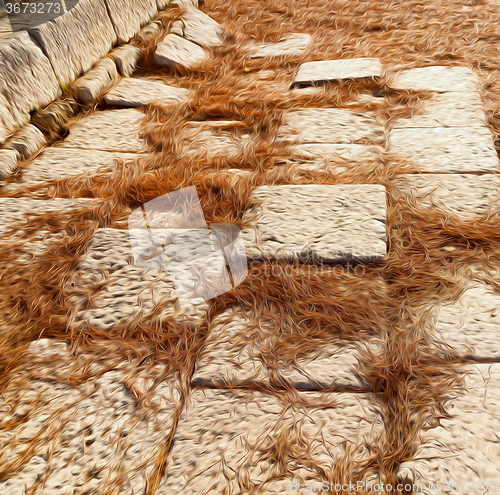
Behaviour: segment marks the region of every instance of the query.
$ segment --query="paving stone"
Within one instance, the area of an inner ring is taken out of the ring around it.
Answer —
[[[420,91],[450,92],[474,92],[479,90],[479,80],[476,74],[467,67],[460,67],[429,66],[431,67],[416,68],[403,71],[396,76],[390,83],[391,87],[398,89]]]
[[[389,133],[388,143],[390,151],[396,153],[402,157],[413,161],[422,172],[441,173],[475,173],[496,172],[498,168],[498,157],[494,147],[493,136],[487,127],[450,127],[448,128],[416,128],[394,129]]]
[[[108,171],[112,169],[118,159],[122,160],[126,162],[130,162],[146,155],[142,154],[130,153],[109,152],[93,150],[62,148],[57,148],[51,147],[46,149],[25,168],[22,169],[20,179],[14,183],[5,185],[2,191],[18,191],[25,187],[40,185],[46,182],[53,181],[57,181],[80,175],[87,177],[102,171]]]
[[[278,397],[253,391],[232,392],[211,389],[193,391],[188,404],[181,416],[175,435],[165,477],[156,493],[162,495],[169,493],[200,494],[209,488],[215,493],[244,493],[243,485],[252,487],[256,493],[283,494],[297,493],[291,482],[321,481],[315,466],[319,464],[325,471],[327,480],[350,447],[354,450],[352,456],[358,463],[368,454],[365,442],[370,442],[381,426],[371,408],[370,395],[332,394],[326,399],[315,393],[300,393],[300,398],[306,403],[286,405],[280,401]],[[295,454],[284,454],[284,465],[271,459],[275,449]]]
[[[5,179],[9,177],[17,171],[18,167],[18,163],[22,158],[20,154],[16,150],[0,149],[0,179]]]
[[[354,79],[372,77],[379,77],[382,73],[382,66],[379,60],[374,58],[360,58],[356,59],[348,59],[321,61],[307,62],[301,65],[298,72],[293,81],[296,84],[312,83],[316,82],[346,79]]]
[[[24,158],[28,158],[39,150],[47,142],[45,136],[38,128],[31,124],[27,124],[17,131],[11,139],[5,144],[5,148],[15,150]]]
[[[420,111],[410,118],[399,119],[394,122],[393,128],[421,127],[480,127],[486,125],[486,115],[483,109],[483,103],[480,97],[477,93],[465,92],[450,92],[439,94],[430,99],[423,102],[423,107]]]
[[[444,304],[436,309],[436,323],[434,330],[437,337],[459,355],[472,359],[498,360],[500,356],[500,310],[500,295],[496,293],[492,287],[480,282],[472,282],[459,299],[455,302]]]
[[[100,111],[85,117],[70,127],[70,134],[62,144],[61,147],[123,152],[138,152],[143,151],[145,147],[145,143],[139,136],[139,121],[144,118],[144,114],[138,110],[132,109]]]
[[[174,34],[169,34],[164,39],[157,47],[153,59],[154,64],[165,66],[178,65],[190,68],[204,61],[207,55],[203,48],[185,39]]]
[[[186,39],[203,47],[208,47],[220,45],[222,42],[222,38],[223,30],[222,26],[210,17],[198,9],[187,7],[181,18],[183,35]]]
[[[55,72],[58,81],[65,84],[71,82],[86,72],[99,60],[108,54],[117,40],[116,33],[105,4],[102,0],[80,0],[78,4],[67,13],[50,22],[40,25],[29,30],[30,35],[36,40],[50,60]]]
[[[202,353],[197,363],[192,382],[192,386],[211,386],[230,385],[238,387],[259,383],[269,385],[271,377],[283,383],[287,381],[294,387],[304,390],[316,390],[348,388],[365,390],[369,387],[360,381],[356,374],[360,359],[359,348],[368,346],[367,342],[346,343],[344,347],[337,342],[318,346],[314,354],[306,358],[300,358],[288,363],[276,363],[266,364],[264,356],[267,350],[280,340],[275,327],[263,317],[258,317],[254,314],[247,313],[240,308],[234,308],[223,313],[213,322]]]
[[[135,107],[144,105],[158,101],[162,101],[166,103],[173,103],[188,99],[191,91],[187,89],[170,86],[158,81],[151,80],[140,78],[124,78],[112,89],[105,95],[104,99],[107,104],[128,107]]]
[[[306,159],[321,159],[357,161],[372,160],[380,159],[383,152],[383,148],[379,146],[369,146],[354,144],[337,144],[315,143],[297,145],[293,150],[293,156],[297,156]]]
[[[128,44],[119,47],[112,51],[110,55],[114,61],[119,72],[121,76],[126,77],[130,77],[136,69],[139,63],[140,57],[140,49],[134,45]]]
[[[36,455],[27,457],[27,463],[19,473],[13,474],[13,469],[0,484],[0,493],[22,494],[26,489],[35,490],[35,482],[39,476],[48,475],[40,493],[80,493],[82,488],[93,491],[108,490],[130,495],[145,492],[145,476],[151,471],[163,441],[173,426],[174,415],[180,401],[179,379],[175,376],[165,376],[162,365],[144,366],[137,370],[122,362],[114,362],[101,356],[98,360],[88,352],[79,351],[75,356],[64,343],[51,339],[42,339],[31,344],[25,352],[31,361],[39,363],[37,368],[29,365],[16,376],[16,381],[22,384],[22,394],[16,395],[12,390],[2,394],[0,401],[0,421],[4,424],[18,414],[24,417],[12,427],[2,431],[1,437],[5,462],[19,461],[29,442],[38,438]],[[102,371],[103,375],[92,378],[82,385],[68,384],[72,369],[77,365],[89,362],[89,371]],[[104,373],[106,367],[114,369]],[[120,476],[121,469],[126,476]]]
[[[447,214],[463,220],[470,220],[485,214],[489,211],[494,212],[498,210],[500,193],[500,178],[492,173],[479,176],[451,174],[403,174],[392,179],[393,184],[399,188],[401,194],[406,196],[410,192],[416,200],[416,204],[423,208],[434,209],[438,206]]]
[[[293,33],[284,39],[284,40],[277,43],[262,43],[253,48],[250,53],[250,58],[258,58],[278,56],[290,56],[303,54],[309,46],[312,38],[311,35],[304,33]]]
[[[125,43],[135,36],[139,29],[150,21],[150,19],[156,15],[158,11],[156,0],[142,0],[138,2],[134,0],[105,0],[108,7],[109,14],[115,29],[119,43]]]
[[[296,140],[302,143],[317,143],[350,144],[356,141],[371,141],[378,144],[384,141],[384,131],[374,117],[368,114],[341,109],[331,108],[313,108],[288,112],[286,122],[280,127],[278,138],[282,140]]]
[[[500,484],[500,445],[498,441],[498,432],[500,428],[500,392],[498,384],[500,379],[500,364],[481,364],[464,367],[468,374],[465,385],[465,392],[453,398],[447,408],[452,417],[451,419],[441,418],[439,426],[422,434],[422,446],[415,456],[415,460],[409,461],[401,466],[404,471],[412,473],[414,483],[424,485],[424,490],[416,489],[413,493],[430,494],[442,494],[457,491],[469,495],[477,493],[492,494],[498,492],[493,482]],[[446,488],[446,483],[463,480],[477,483],[472,490],[470,485],[458,484],[458,490]],[[429,489],[435,483],[439,481],[439,489]],[[491,481],[489,489],[485,486],[487,481]]]
[[[183,139],[181,144],[180,153],[192,155],[205,155],[209,157],[219,156],[232,157],[241,152],[243,147],[249,144],[248,138],[244,139],[234,136],[231,132],[231,125],[236,125],[240,122],[226,121],[204,121],[200,122],[190,122],[187,127],[185,132],[182,136]]]
[[[256,189],[253,194],[255,199],[262,201],[262,205],[248,212],[246,219],[248,227],[244,232],[245,243],[249,246],[247,254],[263,259],[281,258],[293,260],[311,257],[315,260],[325,262],[338,262],[348,260],[366,261],[384,259],[386,255],[386,194],[383,185],[343,185],[263,186]]]
[[[85,257],[81,262],[73,282],[75,287],[72,297],[73,304],[77,312],[73,324],[85,322],[107,331],[111,326],[129,321],[139,320],[153,324],[160,324],[167,316],[189,324],[195,325],[201,322],[208,307],[206,302],[180,307],[172,276],[168,268],[150,270],[134,265],[134,254],[131,243],[129,230],[99,229],[93,237]],[[96,296],[92,296],[92,303],[89,307],[85,302],[92,291],[92,285],[105,285]]]
[[[72,87],[76,99],[83,103],[88,105],[93,104],[108,86],[119,77],[116,65],[112,59],[107,57],[98,62],[87,74],[77,80]]]
[[[61,94],[61,90],[49,61],[38,46],[32,41],[26,32],[21,32],[0,40],[0,143],[4,142],[13,131],[30,120],[30,111],[49,103]]]

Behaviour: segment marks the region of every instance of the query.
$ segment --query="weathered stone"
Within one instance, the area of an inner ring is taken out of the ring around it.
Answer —
[[[222,43],[222,39],[223,29],[221,25],[198,9],[192,8],[187,8],[181,18],[183,34],[184,38],[203,47],[209,47],[219,45]]]
[[[169,34],[164,39],[157,47],[153,58],[154,64],[166,66],[178,65],[190,68],[204,61],[207,55],[204,49],[193,43],[174,34]]]
[[[126,77],[130,77],[136,69],[138,65],[140,58],[140,49],[133,45],[129,44],[118,47],[114,50],[110,54],[115,63],[118,70],[121,76]]]
[[[390,86],[397,89],[421,91],[450,92],[474,92],[479,90],[479,81],[477,75],[467,67],[455,67],[431,66],[429,67],[409,69],[401,72],[390,82]]]
[[[492,134],[487,127],[466,128],[462,127],[450,127],[448,128],[416,128],[394,129],[389,133],[389,150],[399,155],[403,158],[411,160],[424,172],[441,173],[476,173],[493,172],[498,170],[498,157],[494,146]]]
[[[165,9],[167,7],[171,4],[171,0],[157,0],[157,6],[159,10]]]
[[[30,120],[30,111],[49,103],[62,93],[49,61],[38,46],[32,41],[26,32],[21,32],[0,40],[0,143],[4,142],[13,131]]]
[[[124,110],[114,110],[98,112],[92,114],[84,118],[73,125],[70,130],[70,134],[62,144],[61,147],[68,148],[77,148],[95,150],[125,152],[138,152],[143,151],[145,147],[145,143],[139,136],[139,128],[138,121],[144,118],[144,114],[138,110],[132,109],[126,109]]]
[[[460,356],[472,359],[499,360],[500,354],[500,296],[490,287],[480,282],[473,282],[465,291],[456,302],[440,305],[436,310],[436,324],[434,328],[434,332],[438,338]]]
[[[11,35],[12,31],[10,23],[8,18],[7,15],[0,15],[0,39]]]
[[[482,176],[450,174],[406,174],[395,177],[392,181],[399,190],[401,195],[407,196],[409,192],[415,199],[418,206],[429,209],[440,208],[448,216],[452,216],[465,220],[469,220],[490,212],[495,212],[500,207],[500,178],[493,174],[486,174]]]
[[[368,58],[360,58],[358,59],[347,59],[323,61],[307,62],[301,65],[298,72],[293,81],[294,84],[301,84],[346,79],[354,79],[372,77],[379,77],[382,73],[382,65],[378,59]]]
[[[173,7],[184,8],[198,8],[199,2],[199,0],[171,0],[169,4]]]
[[[179,19],[173,23],[171,29],[171,33],[179,36],[183,36],[183,24],[181,20]]]
[[[447,493],[455,491],[469,495],[479,493],[496,493],[500,478],[500,447],[497,433],[500,428],[500,391],[499,387],[500,375],[500,364],[489,364],[469,365],[463,369],[467,374],[464,392],[449,401],[447,409],[452,418],[440,418],[440,426],[428,430],[422,434],[422,446],[415,455],[414,459],[401,465],[404,472],[410,472],[413,483],[423,485],[423,489],[418,488],[414,493],[425,494]],[[453,482],[456,488],[449,490],[445,487]],[[432,488],[438,481],[440,489]],[[460,481],[471,482],[465,484]]]
[[[361,382],[356,374],[360,358],[359,349],[367,343],[347,343],[342,347],[338,342],[322,345],[318,344],[314,354],[306,358],[302,357],[290,362],[284,362],[284,356],[280,356],[279,362],[267,363],[264,357],[267,349],[278,342],[279,336],[271,322],[253,314],[247,314],[240,307],[225,312],[212,323],[210,332],[196,367],[192,382],[193,386],[212,386],[229,385],[237,387],[260,384],[270,385],[271,377],[279,383],[289,382],[291,386],[305,390],[316,390],[342,388],[367,389],[366,385]],[[296,340],[302,338],[297,334]]]
[[[248,247],[247,254],[264,259],[281,258],[293,260],[308,258],[324,262],[338,262],[348,260],[366,261],[383,259],[386,255],[386,198],[385,187],[378,185],[361,185],[341,185],[263,186],[256,189],[253,194],[254,198],[263,202],[255,211],[247,212],[247,224],[250,228],[244,231],[245,241]]]
[[[80,175],[87,176],[112,169],[118,159],[125,161],[131,161],[145,155],[133,153],[121,153],[81,149],[55,148],[51,147],[46,149],[30,163],[28,167],[22,169],[20,181],[4,186],[4,191],[18,191],[24,187],[39,185],[45,182],[56,181]]]
[[[342,109],[328,108],[312,108],[302,110],[292,111],[288,113],[285,124],[280,127],[278,139],[289,140],[295,140],[305,143],[317,143],[350,144],[357,141],[371,141],[375,143],[381,143],[384,139],[383,129],[372,115]]]
[[[143,78],[124,78],[112,89],[105,95],[104,99],[107,104],[128,107],[136,107],[159,101],[167,103],[173,103],[185,100],[189,97],[191,91],[187,89],[170,86],[158,81],[150,80]]]
[[[410,118],[399,119],[394,122],[393,128],[424,127],[476,127],[485,126],[486,122],[486,117],[481,98],[477,93],[465,92],[449,92],[436,95],[430,99],[423,102],[423,107],[415,114]]]
[[[384,151],[382,147],[378,146],[369,146],[353,144],[336,144],[314,143],[304,144],[294,147],[292,156],[310,160],[312,159],[345,160],[356,162],[361,161],[380,159]]]
[[[347,450],[352,456],[352,465],[362,461],[369,454],[365,442],[373,442],[382,425],[377,419],[370,396],[363,394],[331,394],[325,397],[313,392],[297,393],[300,401],[291,405],[280,401],[279,396],[253,391],[208,390],[194,390],[181,416],[174,438],[165,476],[156,493],[160,495],[171,493],[198,494],[210,487],[214,493],[240,493],[242,480],[256,492],[276,495],[297,493],[291,482],[319,483],[325,478],[334,479],[334,470],[345,458]],[[284,465],[278,465],[271,453],[276,451],[277,441],[285,452],[294,452],[294,456],[287,456]],[[318,472],[317,465],[321,466],[322,476]]]
[[[72,88],[76,99],[85,104],[90,104],[94,103],[107,87],[112,84],[113,81],[119,78],[117,68],[112,58],[106,57],[95,65],[89,72],[75,82]]]
[[[154,324],[161,323],[166,316],[191,324],[198,324],[208,308],[206,303],[197,304],[187,307],[180,307],[171,273],[167,270],[148,270],[134,265],[134,255],[131,245],[130,232],[126,230],[100,229],[95,234],[89,246],[87,255],[81,262],[74,281],[75,288],[72,298],[74,306],[77,310],[75,323],[84,322],[105,330],[116,324],[137,319]],[[97,284],[101,286],[104,281],[105,285],[97,294],[92,296],[92,303],[89,307],[85,302],[92,292],[92,286]]]
[[[161,30],[162,24],[160,21],[153,21],[146,25],[138,34],[144,39],[151,39],[155,37],[159,34]]]
[[[78,4],[66,14],[52,21],[36,27],[29,30],[30,35],[36,40],[50,60],[59,82],[66,84],[73,81],[92,67],[96,61],[107,55],[117,40],[115,30],[109,17],[105,3],[101,0],[80,0]]]
[[[15,375],[15,384],[22,393],[17,395],[11,389],[0,397],[0,420],[3,424],[19,414],[23,414],[23,421],[18,421],[14,427],[3,432],[1,440],[5,448],[5,461],[19,462],[25,449],[23,442],[37,442],[36,455],[27,457],[20,472],[12,471],[0,482],[0,492],[13,494],[36,488],[36,480],[44,479],[44,493],[77,493],[83,485],[86,490],[118,490],[120,494],[131,495],[144,492],[146,478],[154,465],[161,446],[174,424],[175,413],[180,403],[180,379],[174,375],[166,375],[164,366],[154,365],[132,366],[126,362],[101,356],[97,360],[90,350],[79,350],[75,353],[63,342],[52,339],[41,339],[33,343],[24,351],[26,364],[23,370]],[[89,374],[97,374],[80,384],[69,384],[70,377],[80,374],[85,363]],[[45,459],[44,454],[51,451],[50,465]],[[61,441],[53,441],[59,434]]]
[[[18,162],[22,157],[16,150],[0,149],[0,179],[6,179],[17,171],[17,166]]]
[[[31,124],[27,124],[17,131],[11,139],[5,144],[5,148],[16,150],[24,158],[28,158],[39,150],[42,146],[46,144],[46,139],[43,133],[36,127]]]
[[[277,43],[262,43],[252,49],[250,53],[250,58],[259,58],[277,56],[290,56],[303,54],[307,49],[311,42],[311,35],[304,33],[293,33],[283,40]]]
[[[190,122],[182,136],[182,140],[180,143],[179,153],[182,154],[204,155],[213,157],[218,156],[233,157],[238,154],[248,141],[247,139],[236,138],[231,132],[231,126],[240,123],[236,121],[202,121],[200,122]]]
[[[156,0],[142,0],[138,2],[134,0],[105,0],[108,6],[109,14],[115,29],[119,43],[125,43],[135,36],[141,27],[148,23],[152,17],[156,15],[158,11]]]

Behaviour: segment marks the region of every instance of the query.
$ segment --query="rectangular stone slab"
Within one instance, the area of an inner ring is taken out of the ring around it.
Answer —
[[[406,90],[423,91],[448,92],[453,91],[457,92],[478,91],[479,87],[479,80],[476,74],[468,68],[459,66],[454,67],[436,66],[417,68],[402,71],[397,75],[388,83],[393,88]]]
[[[24,380],[22,394],[6,393],[0,399],[0,420],[3,424],[18,414],[26,413],[26,417],[7,431],[3,430],[1,441],[15,449],[12,453],[6,447],[8,461],[14,462],[26,448],[22,441],[28,442],[38,436],[40,442],[34,454],[19,473],[11,473],[0,485],[0,493],[13,494],[35,488],[36,479],[47,474],[43,491],[47,493],[77,493],[83,485],[88,490],[118,490],[120,494],[129,495],[145,492],[145,476],[151,471],[163,442],[173,426],[175,414],[180,402],[180,379],[174,375],[164,377],[163,366],[146,364],[135,370],[125,362],[97,356],[81,351],[75,356],[65,343],[52,339],[42,339],[30,344],[26,351],[29,373],[26,369],[18,373],[17,380]],[[69,384],[65,379],[71,377],[72,366],[81,361],[89,364],[93,371],[101,371],[102,375],[92,378],[80,385]],[[43,362],[37,370],[31,363],[39,359]],[[36,408],[32,407],[34,400],[43,402]],[[43,378],[33,379],[33,371]],[[127,474],[120,479],[120,470]],[[58,436],[57,429],[60,424],[61,430]],[[106,372],[106,367],[114,369]],[[49,451],[51,459],[47,462]],[[155,383],[156,377],[162,377]],[[138,397],[145,399],[141,403]]]
[[[100,59],[107,55],[117,40],[117,36],[105,4],[102,0],[80,0],[78,4],[67,13],[50,22],[40,25],[29,30],[30,34],[44,50],[51,62],[59,82],[68,84],[87,71]]]
[[[183,36],[185,39],[204,47],[208,47],[220,45],[222,42],[223,27],[212,18],[196,8],[187,7],[181,18]]]
[[[132,0],[105,0],[111,20],[113,23],[117,36],[119,44],[125,43],[135,36],[142,26],[148,23],[152,17],[156,15],[158,11],[156,0],[142,0],[139,2]]]
[[[287,56],[300,55],[306,51],[311,42],[311,35],[304,33],[292,33],[283,40],[276,43],[261,43],[254,47],[250,51],[250,58],[260,58],[276,56]]]
[[[252,484],[256,493],[277,494],[294,494],[292,482],[320,481],[317,471],[310,465],[316,461],[324,468],[328,476],[335,465],[343,462],[344,448],[352,448],[354,460],[361,461],[368,453],[362,441],[373,442],[374,436],[381,428],[381,424],[376,418],[369,395],[345,394],[331,394],[324,398],[315,393],[300,393],[299,397],[304,403],[285,404],[276,396],[250,391],[193,390],[186,408],[182,414],[174,437],[173,446],[168,459],[166,474],[156,492],[160,495],[179,493],[187,495],[201,494],[211,486],[213,493],[240,493],[241,482]],[[295,452],[296,456],[285,456],[285,465],[281,467],[271,461],[269,454],[274,451],[273,446],[281,445],[286,452]],[[276,479],[272,479],[275,474],[282,474]]]
[[[188,99],[191,91],[187,89],[177,87],[169,86],[159,81],[151,80],[143,78],[123,78],[120,82],[105,95],[104,99],[109,105],[113,105],[127,107],[136,107],[155,102],[174,103]]]
[[[163,66],[172,66],[179,65],[184,67],[191,68],[203,62],[207,58],[207,53],[203,48],[188,40],[174,34],[170,34],[165,37],[163,41],[158,44],[153,57],[153,62],[158,65]]]
[[[330,60],[307,62],[301,65],[298,72],[294,78],[293,83],[298,84],[347,79],[354,79],[372,77],[379,77],[382,73],[382,65],[379,59],[373,58],[359,58],[353,59]]]
[[[122,160],[126,162],[130,162],[147,155],[132,153],[109,152],[93,150],[50,147],[44,150],[40,155],[30,162],[28,166],[22,169],[20,180],[10,184],[6,184],[2,189],[5,192],[19,191],[25,187],[37,185],[41,185],[46,182],[57,181],[80,175],[88,176],[103,171],[108,171],[112,169],[118,159]]]
[[[449,92],[439,94],[428,100],[423,101],[423,108],[410,118],[399,119],[394,122],[393,128],[424,127],[478,127],[485,126],[486,122],[486,115],[483,109],[483,103],[478,93],[469,92]]]
[[[497,436],[500,426],[500,410],[498,406],[500,399],[500,364],[488,364],[470,365],[463,368],[468,374],[465,384],[465,392],[452,398],[447,407],[448,412],[452,415],[451,419],[440,418],[440,425],[422,434],[422,446],[416,454],[414,460],[402,464],[401,468],[404,473],[410,475],[414,483],[423,485],[424,489],[413,492],[427,495],[439,493],[451,493],[446,488],[446,483],[454,481],[469,481],[480,484],[471,489],[470,485],[459,484],[456,492],[471,495],[479,493],[496,493],[492,482],[489,491],[486,487],[485,481],[496,481],[500,486],[500,448]],[[439,489],[429,489],[430,485],[439,482]]]
[[[138,122],[146,116],[138,110],[132,109],[125,109],[123,110],[117,110],[99,111],[85,117],[72,125],[68,136],[61,145],[60,147],[119,152],[140,152],[145,150],[145,143],[139,136],[139,126]]]
[[[491,132],[485,127],[451,127],[447,128],[416,128],[394,129],[389,133],[389,151],[396,153],[403,158],[411,160],[424,172],[439,173],[475,173],[496,172],[498,168],[498,159]]]
[[[324,262],[339,262],[348,260],[365,261],[383,260],[386,255],[386,194],[384,186],[362,184],[358,185],[305,185],[263,186],[256,189],[252,196],[263,203],[254,211],[249,211],[246,218],[248,229],[243,232],[248,249],[246,254],[267,259],[275,258],[295,260],[303,258],[310,258]]]
[[[473,282],[460,297],[458,301],[442,305],[442,307],[436,309],[436,323],[434,330],[435,335],[443,342],[451,347],[454,352],[461,356],[465,356],[469,359],[481,359],[498,360],[500,356],[500,296],[492,287],[480,282]]]
[[[423,208],[436,211],[436,207],[441,208],[447,216],[451,215],[462,220],[470,220],[486,214],[490,208],[492,212],[498,211],[500,195],[500,178],[493,174],[486,174],[481,176],[450,174],[406,174],[395,177],[392,181],[402,195],[412,194],[416,200],[416,204]]]
[[[20,32],[0,40],[0,143],[2,143],[21,125],[30,122],[30,111],[49,103],[58,97],[62,93],[56,77],[49,61],[40,48],[30,38],[26,32]]]
[[[223,386],[227,385],[238,387],[259,383],[271,386],[271,377],[280,383],[303,390],[347,389],[364,390],[368,388],[356,375],[361,357],[359,352],[360,348],[375,344],[375,339],[347,343],[343,346],[338,343],[318,344],[316,352],[306,358],[300,357],[294,362],[284,363],[280,366],[267,367],[266,360],[260,357],[268,348],[279,340],[275,330],[265,318],[244,311],[237,307],[217,316],[216,321],[212,321],[211,328],[201,355],[197,363],[192,382],[192,386]],[[301,338],[298,333],[296,341],[300,342]],[[285,360],[284,356],[279,358]]]
[[[289,112],[284,123],[279,130],[278,139],[287,140],[296,140],[302,143],[320,143],[349,144],[361,141],[370,141],[374,143],[381,143],[384,139],[383,129],[376,121],[375,117],[368,114],[341,109],[331,108],[312,108]]]

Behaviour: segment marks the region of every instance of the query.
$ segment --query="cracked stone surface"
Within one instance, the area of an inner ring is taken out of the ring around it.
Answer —
[[[139,78],[123,78],[120,82],[105,95],[104,99],[108,104],[113,105],[127,107],[136,107],[157,101],[161,101],[167,103],[174,103],[188,99],[191,91],[186,89],[170,86],[158,81]]]
[[[422,172],[441,173],[475,173],[496,172],[498,168],[498,157],[494,146],[493,137],[489,129],[485,127],[447,127],[445,128],[415,128],[393,129],[389,134],[389,150],[406,159],[413,161]]]
[[[486,116],[483,107],[483,103],[478,93],[462,92],[449,92],[439,94],[423,102],[423,108],[415,115],[411,118],[399,119],[394,124],[394,128],[423,127],[478,127],[485,126],[486,122]]]
[[[25,187],[39,185],[51,181],[56,181],[80,175],[87,176],[94,174],[100,171],[112,170],[118,158],[127,163],[147,155],[143,154],[97,151],[93,150],[50,147],[44,150],[39,156],[32,160],[28,166],[22,169],[20,180],[4,186],[3,191],[19,191]]]
[[[251,49],[250,54],[250,58],[260,58],[278,56],[291,56],[303,54],[308,48],[312,39],[311,35],[304,33],[292,33],[283,40],[276,43],[261,43]]]
[[[367,141],[378,144],[384,140],[383,129],[372,115],[343,109],[327,108],[312,108],[288,112],[286,122],[280,127],[278,138],[285,140],[293,140],[303,143],[317,143],[350,144],[354,142]]]
[[[396,177],[392,181],[398,188],[401,195],[411,193],[415,199],[417,205],[423,208],[433,209],[437,207],[441,208],[446,215],[450,215],[463,220],[473,219],[485,214],[489,211],[493,213],[498,212],[500,191],[500,180],[497,175],[487,174],[481,176],[450,174],[404,174]]]
[[[85,117],[71,126],[69,135],[61,145],[61,147],[121,152],[140,152],[145,150],[145,143],[139,136],[139,126],[138,122],[145,117],[141,111],[133,109],[126,109],[122,110],[117,110],[99,111]]]
[[[498,360],[500,356],[500,295],[491,287],[479,281],[471,284],[457,301],[443,305],[435,311],[437,320],[434,330],[437,337],[460,356],[467,356],[468,358]]]
[[[28,158],[39,150],[42,146],[46,144],[46,139],[43,133],[38,128],[31,124],[27,124],[18,130],[10,140],[5,144],[5,148],[15,150],[24,158]]]
[[[481,493],[488,494],[496,493],[493,483],[487,490],[484,481],[498,481],[500,477],[500,449],[497,433],[500,427],[500,393],[498,385],[500,377],[500,364],[479,364],[464,367],[464,371],[468,373],[465,385],[466,392],[454,396],[449,402],[447,409],[451,415],[451,419],[440,419],[441,425],[422,434],[422,446],[416,454],[414,460],[404,463],[401,468],[411,473],[415,484],[423,484],[425,488],[416,492],[427,495],[433,493],[446,493],[445,482],[462,481],[484,482],[477,487]],[[477,494],[476,487],[458,485],[461,493],[468,495]],[[440,491],[428,489],[430,483],[435,484],[438,480],[440,485]]]
[[[386,196],[385,187],[378,185],[363,185],[343,185],[263,186],[256,189],[253,194],[255,199],[262,202],[261,206],[247,213],[247,228],[244,232],[245,240],[251,248],[246,252],[251,256],[267,259],[278,258],[294,260],[310,257],[317,261],[330,262],[337,262],[345,260],[380,260],[386,257]]]
[[[116,65],[112,59],[108,57],[106,57],[95,65],[87,74],[77,80],[72,87],[76,99],[85,104],[93,104],[105,89],[118,79],[118,73]]]
[[[390,86],[397,89],[420,91],[451,92],[476,92],[479,88],[479,83],[478,78],[475,73],[465,66],[457,67],[431,66],[411,69],[400,72],[390,83]]]
[[[38,363],[36,380],[24,370],[15,379],[26,379],[22,397],[12,397],[11,393],[3,394],[0,400],[0,422],[4,423],[13,417],[8,405],[19,401],[16,412],[25,411],[26,416],[13,427],[2,431],[0,441],[8,441],[17,448],[5,451],[4,466],[19,461],[20,452],[27,451],[27,462],[20,472],[11,474],[0,485],[0,492],[17,494],[34,487],[38,476],[45,482],[37,491],[41,493],[83,493],[87,490],[98,490],[106,486],[128,495],[139,493],[145,489],[145,474],[150,471],[164,439],[172,427],[174,413],[180,400],[179,381],[176,376],[167,377],[155,384],[151,376],[162,376],[161,366],[151,366],[142,370],[138,377],[125,361],[114,367],[103,359],[99,361],[91,354],[79,357],[90,361],[92,371],[102,370],[104,374],[80,385],[71,385],[65,381],[75,364],[75,357],[64,342],[46,339],[30,343],[26,353],[31,362],[26,368],[33,368],[33,362]],[[38,447],[35,455],[30,454],[24,443],[38,437]],[[149,395],[151,402],[143,400]],[[114,370],[105,372],[107,366]]]
[[[241,493],[242,484],[252,483],[255,488],[270,494],[285,494],[294,493],[290,482],[300,480],[319,481],[317,471],[311,466],[317,462],[328,474],[345,453],[344,447],[352,447],[355,460],[361,460],[368,454],[364,443],[369,442],[380,428],[369,395],[359,394],[330,394],[326,398],[311,392],[300,393],[300,398],[305,402],[296,406],[286,405],[276,396],[250,391],[208,390],[193,390],[186,409],[182,414],[174,439],[173,447],[167,468],[166,479],[161,483],[157,493],[162,495],[181,491],[186,494],[197,494],[209,487],[219,493]],[[296,453],[291,457],[287,456],[283,468],[271,462],[266,452],[278,438],[285,442],[285,448]],[[298,427],[301,432],[299,445]]]
[[[140,59],[140,49],[133,45],[129,44],[120,46],[114,50],[110,53],[111,57],[114,61],[119,72],[121,76],[126,77],[130,77],[136,69],[139,63]]]
[[[194,43],[174,34],[168,34],[161,43],[158,44],[153,58],[154,63],[161,66],[166,66],[179,65],[187,68],[191,68],[203,62],[206,58],[207,54],[203,48]]]
[[[203,351],[197,364],[192,382],[192,386],[215,386],[219,385],[246,386],[257,383],[270,384],[286,384],[304,390],[340,389],[347,388],[360,390],[369,388],[359,378],[356,373],[358,369],[360,357],[359,349],[368,345],[375,345],[375,338],[368,341],[349,343],[343,346],[336,342],[328,344],[318,344],[316,351],[308,357],[301,357],[294,362],[276,361],[271,359],[269,347],[278,344],[279,336],[269,320],[251,313],[247,313],[240,308],[224,311],[213,324]]]
[[[198,9],[188,7],[181,18],[183,37],[188,40],[202,47],[210,47],[220,45],[222,42],[223,27],[213,19]]]
[[[373,58],[359,58],[357,59],[348,59],[307,62],[301,65],[293,81],[296,84],[300,84],[347,79],[355,79],[371,77],[379,77],[382,73],[382,66],[380,60]]]

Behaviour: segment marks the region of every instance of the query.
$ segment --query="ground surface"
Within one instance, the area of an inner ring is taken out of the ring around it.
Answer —
[[[223,43],[207,48],[208,58],[194,68],[168,69],[153,64],[153,53],[180,14],[163,15],[164,28],[154,39],[133,41],[141,48],[141,65],[134,75],[188,90],[155,99],[143,86],[131,96],[123,88],[71,120],[67,136],[54,139],[0,187],[0,271],[2,328],[0,336],[0,494],[199,494],[296,493],[299,485],[328,482],[334,493],[450,493],[494,493],[500,489],[499,428],[500,290],[498,268],[500,249],[498,160],[500,9],[494,1],[268,1],[205,1],[200,8],[224,27]],[[241,226],[251,262],[247,278],[235,288],[191,309],[179,308],[170,274],[136,267],[129,245],[128,218],[137,208],[165,193],[195,185],[207,224],[223,223]],[[379,59],[343,65],[332,81],[310,85],[317,72],[299,66],[312,61],[362,58]],[[277,47],[291,33],[310,34]]]

